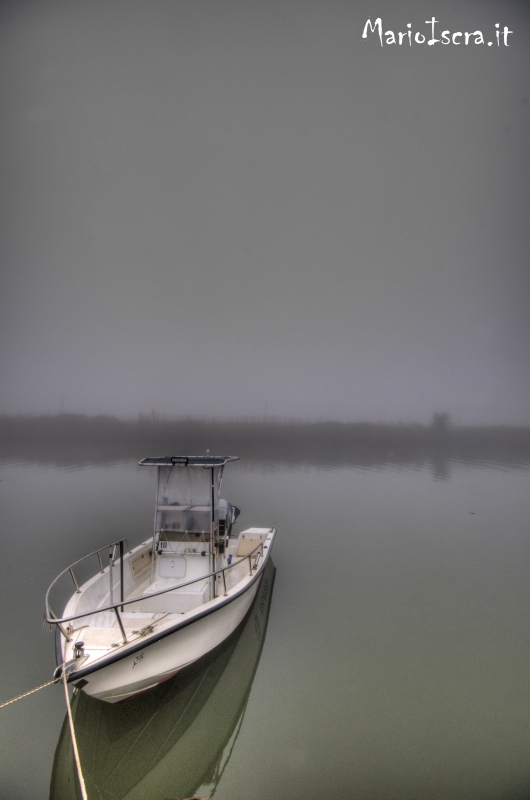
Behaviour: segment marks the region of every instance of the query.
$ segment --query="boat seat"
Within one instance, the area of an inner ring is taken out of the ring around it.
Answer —
[[[154,597],[148,597],[148,595],[174,585],[174,579],[159,578],[150,585],[143,593],[141,608],[142,612],[163,613],[185,613],[192,610],[209,600],[208,579],[182,589],[176,589]]]

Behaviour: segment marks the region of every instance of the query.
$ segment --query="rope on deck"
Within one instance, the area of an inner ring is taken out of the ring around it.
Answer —
[[[66,671],[63,664],[62,676],[63,680],[66,702],[71,734],[74,753],[83,800],[88,800],[85,784],[82,772],[76,740],[69,695],[68,691]]]
[[[40,690],[52,684],[56,683],[61,680],[61,677],[58,677],[33,689],[22,694],[10,700],[0,704],[0,709],[11,704]]]

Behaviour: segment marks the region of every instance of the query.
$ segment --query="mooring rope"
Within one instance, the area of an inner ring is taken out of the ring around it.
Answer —
[[[64,684],[67,709],[72,739],[74,753],[83,800],[88,800],[78,752],[73,722],[67,685],[67,678],[66,671],[63,663],[62,675],[32,689],[10,700],[0,704],[0,708],[7,706],[44,688],[58,682],[62,679]]]
[[[10,700],[0,704],[0,709],[11,704],[42,689],[61,680],[61,677],[58,677],[33,689],[22,694]]]
[[[85,784],[82,772],[76,740],[72,714],[71,711],[70,700],[68,692],[66,671],[63,664],[62,676],[63,680],[68,715],[74,753],[83,800],[88,800]]]

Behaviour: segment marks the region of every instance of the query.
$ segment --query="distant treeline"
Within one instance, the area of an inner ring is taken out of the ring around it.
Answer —
[[[195,418],[166,419],[154,415],[125,420],[109,416],[89,416],[78,414],[66,414],[35,416],[0,416],[0,457],[29,459],[53,463],[104,462],[160,455],[204,454],[208,448],[211,454],[238,455],[246,460],[266,462],[313,463],[375,466],[379,464],[432,464],[443,473],[445,463],[453,461],[521,466],[530,464],[530,428],[510,426],[452,426],[447,413],[434,414],[431,425],[402,424],[281,421],[273,419],[208,420]]]

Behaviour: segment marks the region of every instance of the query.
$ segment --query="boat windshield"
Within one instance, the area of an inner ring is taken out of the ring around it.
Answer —
[[[141,459],[139,464],[143,466],[156,466],[158,473],[156,508],[154,529],[156,533],[168,532],[209,535],[218,528],[219,510],[219,499],[223,469],[226,463],[238,459],[233,456],[172,456]]]

